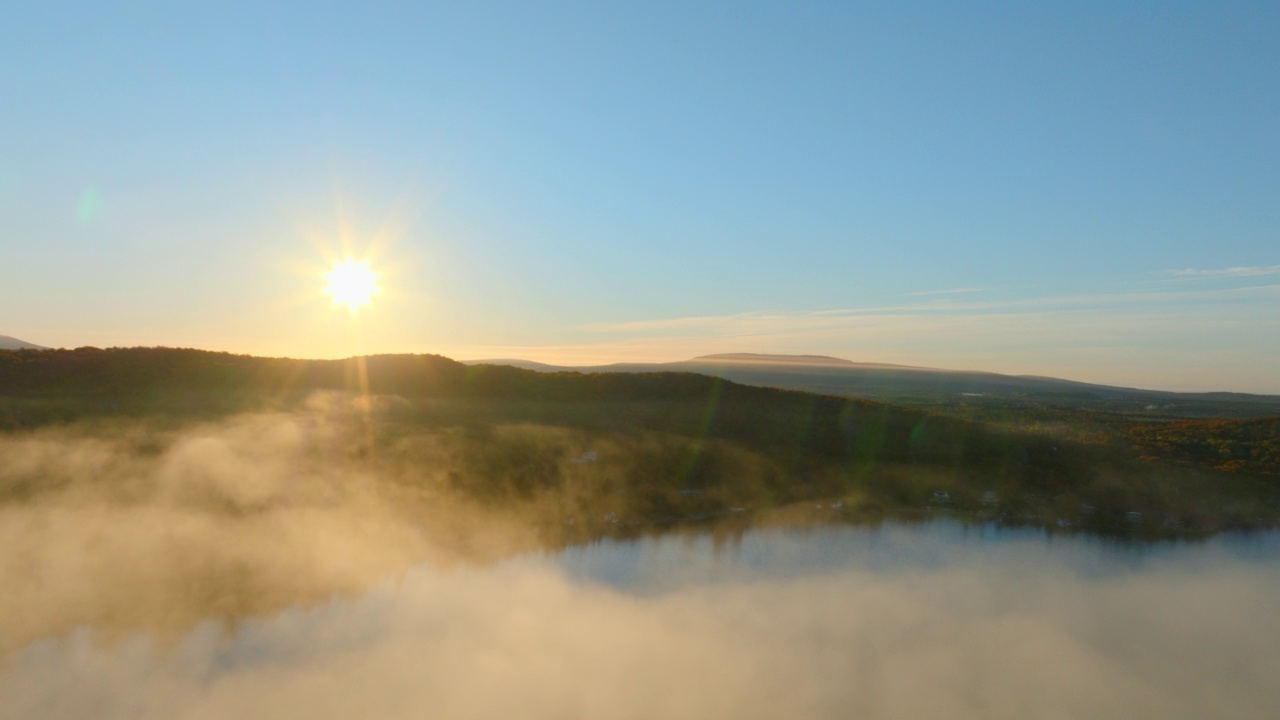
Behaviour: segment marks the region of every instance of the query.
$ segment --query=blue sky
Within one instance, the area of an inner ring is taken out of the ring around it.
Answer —
[[[325,357],[367,352],[438,352],[460,358],[516,356],[565,363],[674,359],[725,351],[820,353],[860,360],[1052,375],[1135,386],[1280,392],[1280,31],[1280,7],[1273,3],[402,3],[47,3],[5,9],[0,43],[0,333],[52,346],[181,345],[261,354]],[[356,316],[328,304],[321,275],[343,253],[366,258],[381,275],[383,294]]]

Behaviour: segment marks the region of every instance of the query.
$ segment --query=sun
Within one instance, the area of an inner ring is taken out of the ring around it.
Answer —
[[[378,274],[370,269],[367,261],[358,262],[349,258],[335,264],[324,276],[328,283],[325,292],[331,296],[334,305],[344,305],[353,313],[362,307],[370,304],[372,297],[380,292],[377,282]]]

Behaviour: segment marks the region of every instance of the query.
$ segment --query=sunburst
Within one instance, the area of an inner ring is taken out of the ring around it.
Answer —
[[[348,258],[334,264],[335,265],[324,276],[328,284],[324,290],[332,299],[334,306],[345,306],[353,313],[370,304],[374,295],[380,292],[377,282],[378,274],[370,269],[368,261],[358,261]]]

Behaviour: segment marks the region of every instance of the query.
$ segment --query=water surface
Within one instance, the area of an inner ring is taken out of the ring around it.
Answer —
[[[226,626],[209,621],[173,644],[139,634],[120,642],[98,643],[91,628],[31,644],[6,660],[0,678],[4,717],[324,718],[1134,718],[1267,718],[1280,702],[1280,533],[1221,537],[1202,543],[1127,544],[1080,536],[937,524],[758,530],[730,537],[699,533],[591,545],[448,572],[422,567],[359,596]]]

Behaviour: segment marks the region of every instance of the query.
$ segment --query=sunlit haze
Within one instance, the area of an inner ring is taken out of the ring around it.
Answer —
[[[1272,3],[1012,3],[985,9],[947,2],[694,4],[664,0],[635,4],[473,3],[16,3],[0,27],[0,334],[49,347],[178,346],[290,357],[336,357],[379,352],[437,353],[460,359],[517,358],[561,364],[675,360],[722,352],[811,353],[862,361],[1041,375],[1146,388],[1280,392],[1280,42],[1280,5]]]

